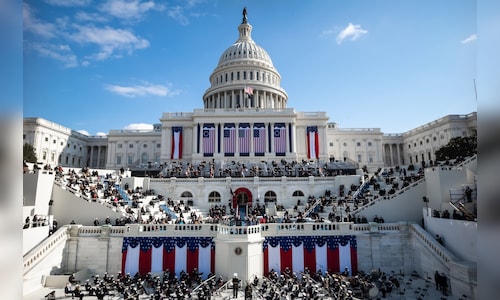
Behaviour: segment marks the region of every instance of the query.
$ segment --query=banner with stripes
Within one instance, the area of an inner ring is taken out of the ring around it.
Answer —
[[[239,125],[238,132],[239,150],[240,156],[249,156],[250,150],[250,124],[248,123],[240,123]]]
[[[213,155],[215,151],[215,145],[216,129],[214,124],[212,123],[205,123],[203,126],[203,152],[204,156],[213,156]]]
[[[182,139],[182,127],[172,127],[172,139],[171,143],[172,143],[171,155],[171,159],[182,159],[182,144],[183,146]]]
[[[141,275],[149,272],[156,273],[163,272],[167,269],[179,276],[181,270],[190,273],[195,267],[206,276],[215,270],[215,244],[212,237],[124,237],[122,247],[122,264],[121,268],[123,275],[128,273],[133,277],[138,271]]]
[[[350,276],[357,274],[357,249],[356,236],[352,235],[346,236],[296,236],[274,237],[266,237],[263,243],[264,266],[264,275],[267,276],[270,271],[273,270],[279,273],[288,268],[293,272],[299,274],[307,267],[311,273],[320,270],[324,273],[325,271],[338,273],[344,271],[347,267]]]
[[[318,159],[319,157],[319,148],[318,131],[318,127],[316,126],[308,126],[307,129],[307,155],[308,159],[315,158],[313,159]]]
[[[255,156],[264,156],[266,149],[266,135],[265,124],[263,123],[255,123],[254,126],[253,130],[253,134],[254,152]]]
[[[276,154],[277,155],[282,156],[286,154],[286,128],[284,123],[275,123],[274,126],[274,150]]]
[[[224,155],[227,156],[234,156],[235,151],[236,147],[236,131],[235,124],[233,123],[226,123],[224,124],[223,135],[223,141]]]

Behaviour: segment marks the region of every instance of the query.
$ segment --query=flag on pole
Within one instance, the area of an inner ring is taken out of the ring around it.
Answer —
[[[252,87],[248,87],[246,85],[244,90],[245,94],[252,95],[253,95],[253,89]]]
[[[319,158],[319,150],[318,131],[318,127],[316,126],[308,126],[307,129],[307,155],[308,159],[314,158],[317,159]]]
[[[278,236],[266,237],[263,243],[264,265],[264,276],[267,276],[271,270],[281,273],[287,268],[294,272],[301,273],[307,267],[311,273],[317,272],[318,270],[338,273],[345,271],[346,267],[349,271],[349,276],[357,274],[357,251],[356,236],[351,235],[347,236]]]
[[[172,127],[172,144],[171,159],[182,159],[182,127]]]

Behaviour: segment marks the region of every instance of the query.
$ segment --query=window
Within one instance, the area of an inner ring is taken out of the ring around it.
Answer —
[[[259,72],[256,72],[256,80],[259,80]]]
[[[181,195],[181,198],[187,198],[191,197],[191,198],[193,197],[192,193],[188,191],[184,191]]]
[[[428,139],[426,139],[426,143],[429,143],[430,140]]]
[[[133,163],[133,154],[132,154],[128,155],[128,157],[127,164],[130,165]]]
[[[444,139],[444,135],[442,133],[440,136],[440,139]]]
[[[368,144],[367,142],[368,146],[372,147],[370,146],[372,146],[372,142],[368,142]]]
[[[228,79],[228,75],[229,74],[225,73],[225,80],[227,83]]]
[[[418,144],[414,143],[414,147],[418,146],[416,145]]]
[[[209,203],[212,202],[221,202],[221,197],[219,193],[215,191],[214,191],[210,192],[210,193],[208,197],[208,201]]]
[[[64,146],[62,145],[64,144],[61,140],[60,145],[60,146]]]
[[[121,165],[122,161],[122,157],[121,156],[117,156],[116,159],[116,163],[117,165]]]
[[[45,142],[48,142],[48,137],[45,137]]]
[[[243,73],[243,79],[246,80],[247,78],[247,73],[245,70]]]
[[[147,148],[147,144],[143,144],[143,148]]]
[[[437,139],[437,137],[435,135],[433,138],[433,141],[436,141]]]
[[[26,134],[23,134],[23,139],[26,139]]]
[[[347,143],[344,142],[343,145],[344,147],[347,146]]]
[[[234,74],[235,73],[231,72],[231,81],[234,80]]]
[[[369,163],[373,163],[373,154],[369,153],[371,154],[368,154],[368,159]]]
[[[118,145],[117,143],[117,148],[120,149],[122,148],[122,144],[120,142]]]
[[[237,80],[240,80],[240,73],[238,70],[237,75]]]
[[[51,154],[51,161],[54,162],[55,160],[55,154],[53,151]]]
[[[418,142],[421,144],[419,145],[423,145],[423,141]]]
[[[360,144],[362,143],[358,142],[355,144],[359,147],[362,145]]]
[[[408,148],[410,149],[411,148],[411,144],[408,144]]]
[[[358,163],[361,163],[362,161],[362,155],[360,154],[357,155]]]
[[[304,193],[302,191],[298,190],[293,192],[292,196],[296,197],[300,196],[304,196]]]
[[[42,159],[45,160],[47,159],[47,152],[45,151],[43,151]]]
[[[129,148],[133,148],[133,144],[129,144]]]
[[[266,191],[264,198],[264,202],[276,202],[277,200],[276,193],[272,191],[268,191],[267,193]]]
[[[250,80],[253,80],[253,71],[250,71]]]
[[[54,144],[56,144],[56,140],[54,138],[53,143]]]
[[[73,149],[76,150],[76,145],[75,146],[74,144]]]
[[[333,142],[330,142],[329,145],[331,147],[335,146],[334,145]]]
[[[70,143],[69,144],[68,142],[67,147],[70,148]]]
[[[157,143],[156,146],[157,148],[161,148],[161,144],[159,143]]]

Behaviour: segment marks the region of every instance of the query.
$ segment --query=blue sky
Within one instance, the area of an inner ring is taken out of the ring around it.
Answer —
[[[338,123],[341,128],[379,128],[386,133],[401,133],[449,114],[466,114],[477,110],[474,87],[477,59],[477,3],[472,0],[375,0],[371,1],[275,0],[164,1],[154,0],[41,0],[23,2],[23,116],[28,117],[42,117],[75,130],[83,130],[93,135],[107,132],[112,129],[139,128],[145,124],[159,123],[162,112],[189,112],[202,106],[202,95],[209,86],[208,78],[216,66],[220,55],[238,38],[237,26],[241,23],[243,7],[247,7],[249,23],[253,26],[252,39],[268,52],[282,77],[282,86],[288,93],[288,107],[307,112],[326,111],[331,121]]]

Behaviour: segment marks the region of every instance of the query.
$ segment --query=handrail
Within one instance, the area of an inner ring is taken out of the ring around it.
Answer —
[[[319,204],[320,202],[321,204],[321,198],[318,198],[312,206],[311,204],[311,207],[304,212],[304,217],[307,217]]]
[[[215,274],[210,277],[206,279],[197,286],[191,291],[191,294],[193,294],[200,288],[205,285],[212,279],[216,277],[216,275]]]
[[[68,236],[68,226],[63,226],[53,234],[48,237],[23,256],[23,274],[27,273],[36,265],[46,257],[54,248],[67,240]]]
[[[410,229],[412,235],[416,237],[423,242],[427,249],[433,253],[444,263],[448,263],[457,259],[450,251],[448,251],[445,247],[438,243],[435,239],[430,236],[431,235],[419,226],[415,224],[411,224]]]
[[[395,193],[391,195],[380,196],[376,198],[364,205],[359,207],[350,214],[354,215],[371,206],[378,202],[382,201],[383,200],[389,200],[394,198],[404,193],[410,189],[424,182],[425,182],[425,177],[422,177],[422,178],[399,190]]]

